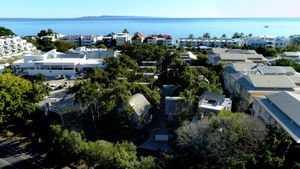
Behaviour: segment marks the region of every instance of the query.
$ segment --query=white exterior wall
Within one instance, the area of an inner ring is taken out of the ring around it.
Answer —
[[[16,54],[23,52],[30,52],[36,50],[36,49],[31,43],[27,43],[27,41],[20,38],[21,37],[15,36],[17,37],[0,37],[0,56]]]

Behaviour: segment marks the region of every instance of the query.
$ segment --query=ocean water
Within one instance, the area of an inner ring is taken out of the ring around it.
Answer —
[[[147,18],[117,19],[103,19],[95,18],[93,19],[0,19],[0,26],[4,26],[12,30],[17,34],[21,36],[31,35],[35,35],[42,29],[46,29],[50,28],[59,33],[64,34],[88,34],[101,35],[113,32],[117,33],[122,31],[125,28],[132,34],[136,32],[140,32],[145,35],[154,34],[168,34],[172,35],[174,39],[185,37],[192,33],[196,37],[202,36],[206,31],[213,37],[219,37],[223,34],[227,34],[227,37],[231,37],[234,32],[242,32],[247,35],[251,33],[255,36],[265,35],[278,36],[286,36],[300,34],[300,18],[250,18],[246,19],[240,18],[197,18],[193,19],[169,18]],[[264,27],[268,24],[268,28]]]

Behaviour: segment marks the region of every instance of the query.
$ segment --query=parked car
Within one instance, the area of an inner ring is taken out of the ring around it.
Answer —
[[[59,79],[64,79],[66,77],[62,75],[58,75],[54,78],[58,80]]]

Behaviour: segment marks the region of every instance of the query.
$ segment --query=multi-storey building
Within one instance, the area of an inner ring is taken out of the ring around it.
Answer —
[[[123,46],[128,43],[131,43],[131,36],[127,33],[118,33],[115,38],[116,40],[116,46]]]
[[[101,36],[89,35],[67,35],[65,36],[57,39],[63,41],[67,41],[75,44],[79,46],[91,46],[96,45],[97,41],[101,40],[102,38]]]
[[[253,50],[247,50],[235,49],[217,48],[213,48],[212,50],[208,52],[208,56],[207,63],[210,64],[217,64],[222,63],[226,65],[227,64],[238,62],[246,62],[263,63],[267,63],[268,59],[266,59],[263,55],[259,54],[258,54]]]
[[[105,66],[104,58],[109,57],[115,57],[115,53],[106,51],[98,50],[81,52],[69,53],[64,53],[56,52],[56,50],[53,50],[42,54],[30,55],[25,55],[23,59],[17,61],[12,64],[16,73],[30,75],[35,75],[39,73],[46,75],[44,76],[49,76],[66,75],[71,76],[77,73],[89,72],[94,68],[104,68]],[[110,55],[112,56],[107,56]]]
[[[24,40],[17,36],[11,36],[7,37],[0,37],[0,57],[2,56],[6,56],[13,55],[21,53],[28,53],[36,50],[36,47],[29,43],[25,40]]]
[[[264,96],[268,94],[283,91],[291,91],[299,94],[299,87],[300,79],[299,81],[300,76],[292,67],[270,66],[259,65],[254,63],[233,63],[233,64],[226,66],[223,71],[224,87],[231,95],[232,98],[237,97],[239,98],[239,102],[237,106],[240,111],[244,111],[248,109],[249,105],[253,102],[253,96]]]
[[[203,46],[210,47],[215,47],[220,48],[234,46],[238,46],[240,47],[244,44],[243,43],[242,39],[237,39],[219,38],[203,39],[201,38],[181,38],[177,40],[177,45],[180,47],[190,47],[199,48]]]
[[[146,42],[150,44],[164,45],[167,46],[168,50],[169,49],[173,48],[172,36],[170,35],[166,35],[158,34],[160,35],[153,34],[146,38],[147,39]]]
[[[266,96],[254,97],[254,100],[252,108],[252,113],[256,116],[260,117],[265,123],[270,124],[276,124],[280,126],[284,130],[298,143],[300,143],[300,95],[296,94],[292,92],[283,91],[283,92],[274,93]]]
[[[260,37],[249,37],[244,39],[245,42],[244,42],[247,47],[258,48],[273,48],[273,50],[276,46],[276,42],[274,37],[270,36],[262,36]]]

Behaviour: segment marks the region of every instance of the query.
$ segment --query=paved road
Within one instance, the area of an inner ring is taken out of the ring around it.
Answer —
[[[4,168],[11,169],[9,168],[20,169],[29,169],[27,168],[34,169],[47,169],[46,165],[42,162],[43,158],[40,154],[34,152],[32,149],[24,147],[24,144],[21,143],[20,140],[2,139],[0,141],[0,169]]]

